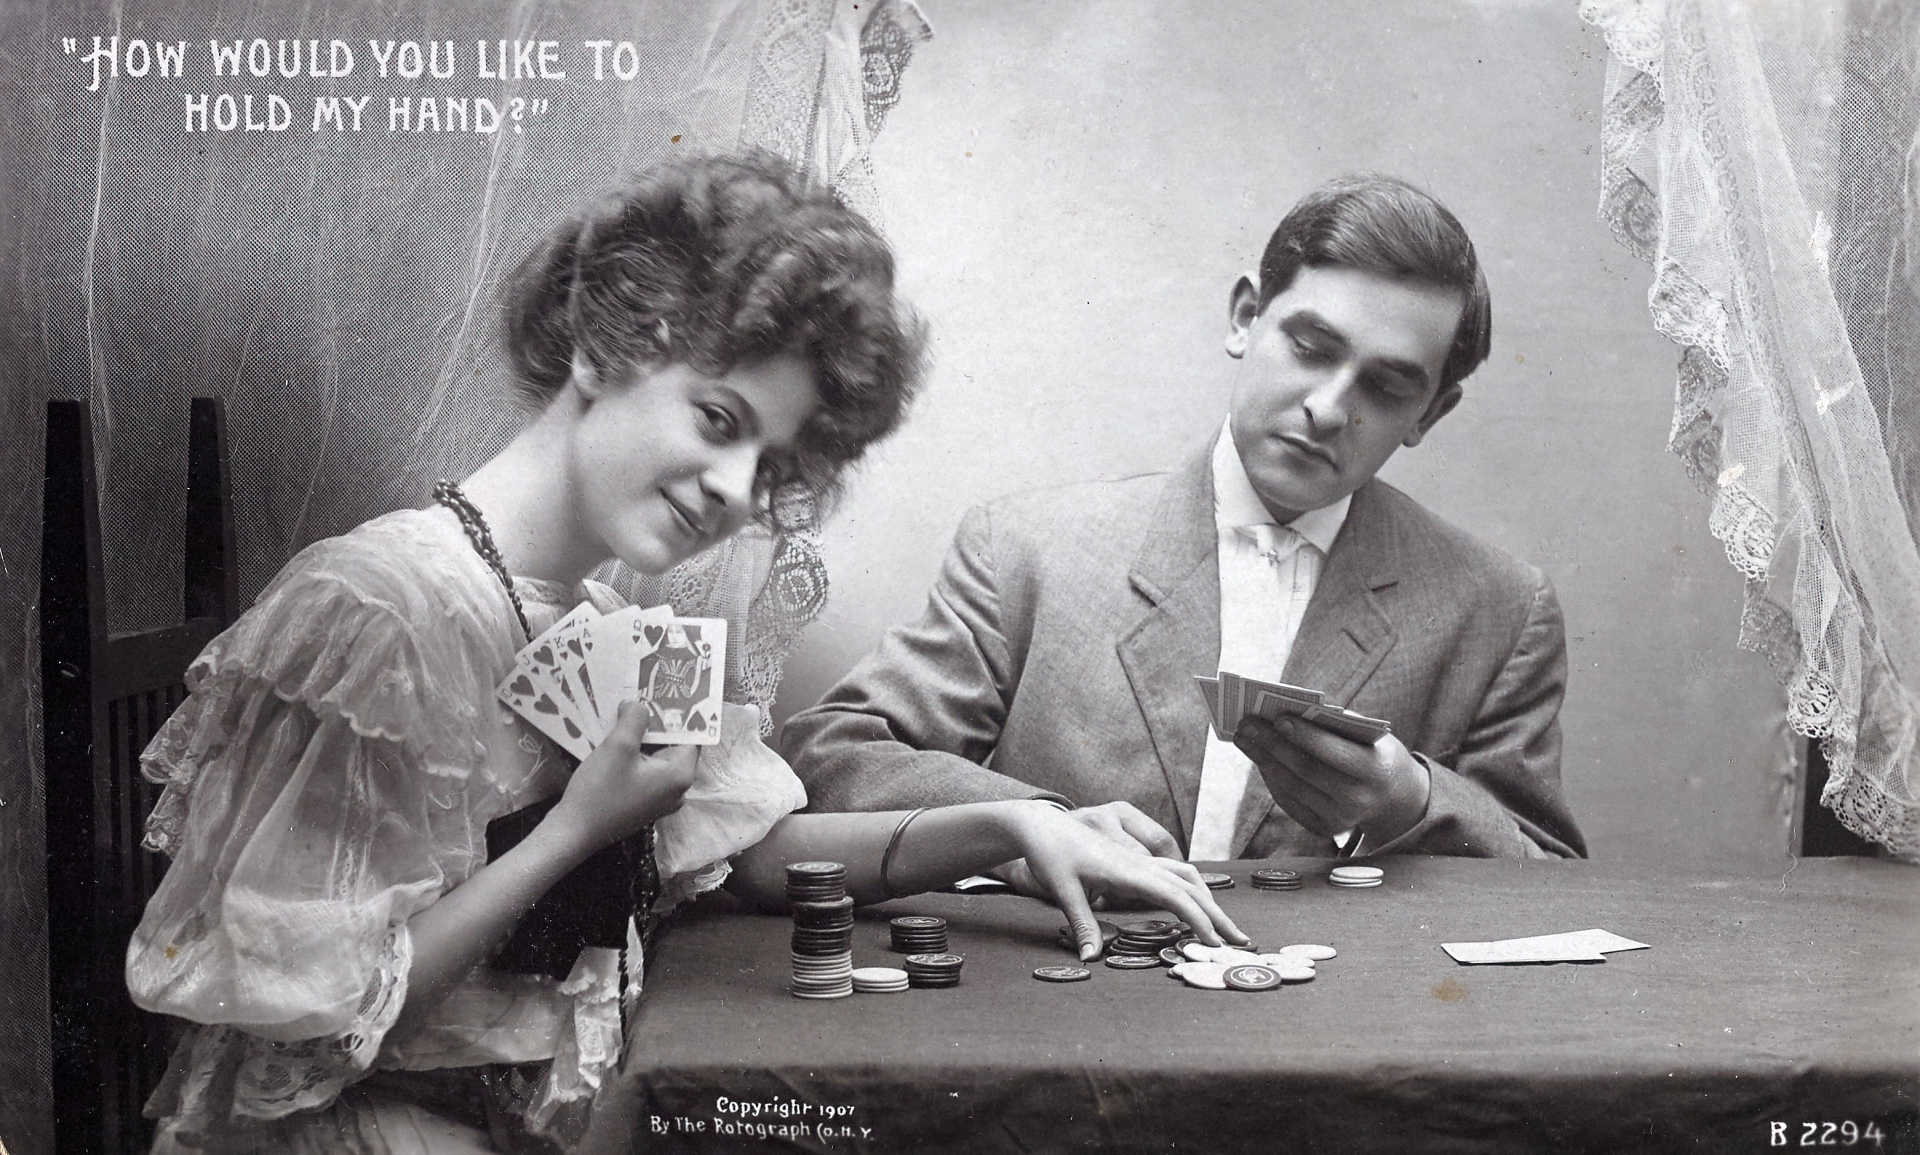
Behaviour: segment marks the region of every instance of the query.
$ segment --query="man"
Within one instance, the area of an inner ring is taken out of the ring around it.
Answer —
[[[964,520],[921,620],[897,628],[816,706],[787,722],[785,747],[817,810],[864,810],[1041,796],[1081,805],[1087,822],[1158,852],[1195,859],[1399,852],[1488,856],[1584,855],[1584,843],[1559,794],[1559,722],[1566,668],[1563,620],[1546,576],[1442,521],[1374,476],[1398,447],[1416,445],[1462,398],[1462,380],[1488,356],[1491,304],[1471,243],[1455,217],[1424,193],[1392,178],[1357,176],[1323,186],[1294,207],[1270,240],[1258,270],[1233,286],[1226,350],[1235,363],[1229,418],[1219,436],[1177,472],[1021,494],[972,511]],[[1392,732],[1369,746],[1302,721],[1247,719],[1228,742],[1210,734],[1208,708],[1193,678],[1222,670],[1322,691],[1328,701],[1391,722]]]

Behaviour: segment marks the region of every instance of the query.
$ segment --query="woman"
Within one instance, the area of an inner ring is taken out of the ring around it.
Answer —
[[[769,156],[678,163],[652,173],[620,203],[566,231],[521,268],[505,327],[520,392],[535,416],[514,441],[458,486],[441,483],[433,507],[390,514],[302,552],[189,671],[192,694],[145,753],[144,769],[167,787],[149,825],[149,843],[174,859],[129,947],[128,982],[138,1005],[193,1021],[148,1112],[162,1119],[155,1151],[479,1151],[564,1149],[581,1131],[593,1093],[620,1051],[622,989],[637,986],[638,936],[584,949],[545,975],[488,967],[551,891],[611,861],[648,864],[654,822],[669,876],[628,905],[641,919],[728,876],[728,858],[752,841],[730,883],[750,901],[778,906],[784,862],[826,856],[848,863],[848,890],[863,902],[928,888],[1012,858],[1094,938],[1087,888],[1175,909],[1210,943],[1232,928],[1189,866],[1127,853],[1041,802],[999,803],[914,814],[791,815],[805,794],[732,708],[720,747],[642,750],[647,710],[626,707],[607,740],[578,766],[492,697],[518,650],[583,598],[617,605],[587,574],[611,559],[658,574],[744,527],[832,497],[840,472],[899,422],[918,365],[919,333],[893,299],[891,254],[870,227]],[[703,836],[670,829],[697,776],[713,823]]]

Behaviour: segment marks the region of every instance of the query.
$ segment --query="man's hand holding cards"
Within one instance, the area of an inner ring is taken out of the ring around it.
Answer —
[[[584,759],[610,732],[623,702],[639,702],[649,711],[645,744],[710,745],[719,742],[727,624],[724,619],[679,618],[669,605],[647,609],[632,606],[603,616],[583,602],[519,652],[512,670],[496,690],[500,699],[577,758]]]
[[[1391,732],[1390,723],[1326,703],[1319,691],[1253,679],[1221,671],[1217,678],[1196,678],[1210,711],[1215,732],[1246,755],[1258,769],[1276,803],[1304,827],[1324,837],[1361,830],[1374,845],[1392,840],[1413,827],[1425,813],[1430,786],[1429,772]]]

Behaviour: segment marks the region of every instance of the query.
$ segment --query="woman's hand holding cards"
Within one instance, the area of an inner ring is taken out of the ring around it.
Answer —
[[[590,854],[679,809],[695,775],[699,746],[654,747],[652,754],[641,744],[649,721],[645,702],[624,702],[608,735],[576,768],[561,800],[543,823],[556,822]]]
[[[1255,764],[1276,803],[1305,828],[1324,836],[1361,829],[1375,846],[1393,840],[1417,824],[1426,812],[1430,786],[1430,773],[1391,732],[1370,744],[1353,740],[1296,718],[1282,717],[1274,721],[1249,713],[1234,731],[1234,745]]]

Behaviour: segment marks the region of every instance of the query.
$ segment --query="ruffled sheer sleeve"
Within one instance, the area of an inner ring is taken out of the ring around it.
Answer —
[[[232,1071],[232,1114],[268,1118],[325,1103],[370,1066],[404,1001],[410,952],[406,921],[485,862],[484,821],[468,793],[496,786],[479,721],[491,704],[491,674],[512,637],[508,623],[489,619],[488,599],[456,596],[473,575],[458,568],[420,581],[423,554],[405,521],[323,543],[297,557],[246,615],[203,653],[188,672],[190,695],[143,755],[143,771],[166,788],[149,824],[148,843],[173,859],[130,944],[126,978],[137,1006],[225,1029],[200,1033],[193,1045],[232,1053],[201,1056],[194,1069]]]

